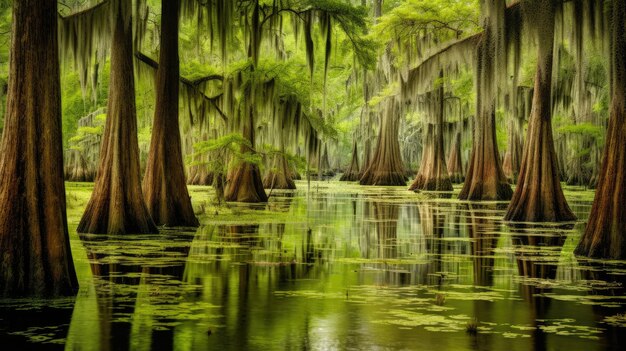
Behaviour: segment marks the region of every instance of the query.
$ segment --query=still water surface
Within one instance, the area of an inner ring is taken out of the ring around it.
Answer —
[[[432,193],[413,194],[400,187],[363,187],[335,182],[314,183],[307,197],[306,183],[301,182],[296,192],[274,191],[267,205],[234,205],[217,210],[210,206],[207,187],[192,187],[194,207],[205,210],[199,230],[163,230],[160,235],[124,236],[75,235],[75,228],[91,188],[74,184],[68,185],[69,217],[73,252],[81,286],[77,298],[53,300],[0,300],[0,339],[4,349],[131,350],[167,349],[184,350],[525,350],[621,350],[626,343],[626,301],[623,285],[626,281],[626,262],[584,260],[572,255],[589,212],[593,192],[567,189],[567,199],[580,221],[566,225],[547,224],[512,227],[502,221],[507,203],[472,203],[455,201],[457,189],[450,199]]]

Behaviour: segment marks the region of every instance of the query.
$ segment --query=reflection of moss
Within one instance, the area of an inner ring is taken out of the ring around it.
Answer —
[[[591,290],[600,288],[615,289],[610,283],[582,279],[579,274],[554,279],[518,278],[515,256],[523,254],[526,259],[557,266],[559,270],[581,270],[577,259],[563,252],[575,246],[581,224],[574,230],[544,228],[538,235],[562,234],[568,238],[564,249],[516,244],[514,230],[500,221],[506,209],[497,206],[471,211],[468,203],[453,199],[440,199],[426,193],[415,194],[402,187],[367,187],[336,182],[312,182],[307,198],[307,183],[300,180],[296,191],[273,191],[270,203],[261,205],[229,204],[218,206],[212,202],[213,189],[206,186],[189,186],[192,202],[204,226],[196,231],[164,230],[159,235],[132,235],[82,242],[76,237],[75,228],[89,199],[93,184],[67,183],[68,218],[73,252],[81,285],[81,294],[89,294],[94,303],[76,305],[76,309],[94,310],[95,297],[115,302],[116,308],[110,319],[131,324],[133,342],[140,342],[154,330],[174,330],[177,338],[208,340],[207,330],[213,330],[211,340],[239,334],[239,312],[247,314],[245,336],[257,346],[291,337],[285,335],[287,329],[303,328],[305,315],[324,321],[324,313],[334,316],[355,316],[364,323],[363,328],[373,323],[372,338],[397,338],[426,332],[438,333],[433,338],[446,338],[450,332],[465,337],[466,323],[475,317],[480,319],[478,335],[491,334],[493,338],[521,340],[532,336],[538,329],[528,303],[518,294],[518,285],[534,285],[582,295],[556,304],[563,306],[589,303],[623,305],[622,300],[584,297]],[[481,257],[495,258],[493,287],[474,287],[473,265],[480,261],[468,249],[475,238],[468,236],[468,224],[483,222],[492,223],[479,233],[486,236],[500,235],[495,251]],[[162,269],[184,265],[184,274],[174,277],[160,271],[133,270],[129,273],[115,272],[105,277],[92,277],[86,251],[101,253],[100,264],[111,266],[148,267]],[[598,337],[597,331],[573,321],[546,322],[543,332],[586,338]],[[566,196],[579,212],[587,211],[594,192],[565,186]],[[391,219],[375,215],[372,203],[398,207],[397,216]],[[437,294],[446,294],[445,306],[435,304]],[[544,290],[543,298],[559,300],[559,296]],[[337,337],[344,337],[341,331],[343,320],[338,319]],[[311,325],[311,333],[329,325]],[[238,305],[244,297],[252,308]],[[390,225],[395,229],[392,235],[383,229]],[[620,319],[615,316],[604,321],[617,323]],[[616,271],[623,267],[616,263],[610,269]],[[73,327],[82,321],[74,316]],[[579,320],[590,320],[582,312]]]
[[[626,313],[622,314],[617,314],[613,316],[605,317],[604,322],[610,325],[615,326],[622,327],[626,327]]]

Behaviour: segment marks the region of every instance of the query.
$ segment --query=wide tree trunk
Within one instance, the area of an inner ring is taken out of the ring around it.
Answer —
[[[66,203],[63,168],[60,80],[57,28],[57,0],[21,0],[13,2],[12,33],[6,115],[0,154],[0,295],[13,297],[74,295],[79,289],[70,248],[66,212]]]
[[[376,150],[371,161],[360,180],[360,185],[406,185],[405,174],[406,174],[404,165],[402,161],[398,137],[399,130],[398,109],[397,103],[389,100],[382,114],[382,121],[377,142]]]
[[[409,190],[415,191],[420,190],[443,191],[453,191],[452,183],[448,174],[445,158],[443,129],[444,117],[444,99],[443,70],[439,77],[441,82],[436,98],[430,94],[433,101],[428,103],[435,103],[435,108],[432,109],[435,115],[435,124],[427,123],[425,126],[425,139],[420,168],[416,177]]]
[[[611,76],[612,92],[609,122],[602,164],[595,197],[585,232],[575,252],[579,255],[594,257],[617,259],[626,259],[626,253],[626,86],[626,0],[615,0],[613,4],[611,27]]]
[[[505,219],[509,221],[530,222],[550,222],[571,221],[576,219],[569,207],[562,192],[554,146],[551,121],[551,90],[555,17],[556,5],[551,1],[542,1],[535,7],[536,11],[531,14],[538,20],[539,34],[539,55],[538,59],[532,110],[529,120],[528,132],[525,144],[517,187],[508,208]]]
[[[250,203],[267,202],[268,198],[265,192],[259,168],[257,165],[247,162],[241,162],[238,166],[229,170],[224,196],[226,201],[237,202],[245,202]],[[255,143],[254,120],[253,113],[250,112],[243,128],[243,135],[250,143],[254,147]],[[254,151],[249,146],[242,146],[242,153],[249,153]]]
[[[502,55],[504,55],[503,28],[505,4],[503,0],[482,0],[483,25],[484,30],[477,48],[477,69],[476,74],[477,96],[477,105],[472,150],[465,182],[458,198],[464,200],[509,200],[513,193],[502,169],[496,138],[496,122],[495,118],[496,102],[496,96],[498,92],[497,69],[504,69]]]
[[[179,63],[178,46],[179,0],[162,1],[159,66],[157,73],[156,89],[157,93],[154,119],[152,131],[150,151],[147,162],[146,172],[143,181],[143,190],[148,209],[156,225],[197,227],[199,223],[195,216],[187,188],[183,163],[179,125]]]
[[[132,36],[131,1],[120,1],[119,8],[115,21],[113,32],[111,52],[109,95],[105,128],[102,141],[99,166],[93,193],[77,229],[78,233],[106,233],[110,234],[141,233],[157,233],[158,231],[147,209],[141,187],[141,182],[135,101]]]
[[[341,177],[339,181],[355,181],[359,180],[359,175],[360,171],[359,169],[358,152],[356,138],[353,142],[353,146],[351,162],[349,167]]]

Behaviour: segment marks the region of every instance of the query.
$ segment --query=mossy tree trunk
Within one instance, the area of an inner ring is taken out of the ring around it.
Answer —
[[[435,103],[435,108],[431,109],[435,115],[435,123],[427,123],[425,127],[425,139],[420,168],[414,181],[408,189],[414,191],[420,190],[443,191],[453,191],[452,183],[448,174],[445,158],[443,129],[444,125],[444,96],[443,71],[439,74],[440,86],[437,90],[436,97],[431,96],[432,101],[430,103]]]
[[[609,122],[603,158],[595,197],[587,225],[583,236],[576,250],[576,254],[594,257],[618,259],[626,259],[626,89],[626,0],[617,0],[613,2],[611,26],[611,102]]]
[[[63,168],[60,78],[57,25],[57,0],[21,0],[13,2],[12,33],[6,115],[0,154],[0,295],[13,297],[74,295],[79,290],[70,248],[66,212],[66,203]]]
[[[65,180],[69,181],[78,182],[89,182],[93,181],[93,172],[88,165],[81,151],[73,149],[68,149],[65,153],[65,167],[64,172],[65,176]]]
[[[270,189],[297,189],[292,177],[292,172],[290,168],[286,157],[285,136],[285,131],[282,127],[279,134],[280,153],[275,155],[273,159],[272,169],[269,170],[263,180],[264,187]]]
[[[230,170],[227,179],[227,183],[224,196],[226,201],[237,202],[245,202],[250,203],[267,202],[268,198],[263,186],[262,179],[258,165],[247,162],[242,162]],[[254,118],[252,110],[249,114],[244,122],[243,135],[250,143],[254,148],[255,142]],[[255,151],[247,146],[242,146],[242,153],[251,153]]]
[[[179,125],[179,75],[180,69],[178,49],[179,4],[180,0],[162,0],[159,65],[156,81],[156,105],[151,140],[150,152],[148,157],[146,171],[143,181],[143,189],[148,209],[156,225],[177,226],[198,226],[199,222],[195,216],[187,188],[183,163]]]
[[[507,178],[512,182],[516,182],[520,171],[523,151],[523,137],[518,132],[518,127],[514,125],[520,121],[510,121],[508,131],[508,143],[507,150],[504,157],[503,164],[503,170]]]
[[[398,115],[399,113],[397,103],[389,99],[382,114],[382,119],[376,149],[371,161],[360,180],[360,185],[406,185],[405,174],[405,168],[401,156],[400,146],[398,141],[399,125]]]
[[[497,87],[497,69],[504,69],[501,58],[504,49],[502,28],[504,20],[505,1],[501,0],[482,0],[483,30],[477,49],[477,68],[476,72],[477,104],[472,150],[464,185],[459,195],[461,200],[509,200],[513,193],[502,169],[496,138],[496,122],[495,118]]]
[[[134,81],[132,36],[131,1],[120,1],[113,30],[111,53],[109,94],[106,123],[101,146],[99,166],[93,193],[77,229],[81,233],[106,233],[110,234],[141,233],[157,233],[158,231],[149,213],[142,194],[137,132]]]
[[[521,165],[523,153],[524,143],[523,133],[525,120],[530,114],[532,106],[533,95],[532,90],[528,87],[518,87],[517,89],[515,98],[511,99],[513,105],[510,109],[512,115],[508,123],[508,141],[507,150],[504,157],[503,166],[504,173],[511,182],[517,182]]]
[[[554,147],[551,120],[551,94],[553,55],[554,34],[556,5],[554,1],[540,1],[532,8],[536,10],[530,14],[539,22],[535,24],[539,29],[538,58],[533,101],[527,134],[517,186],[505,217],[508,221],[531,222],[555,222],[576,220],[576,218],[567,204],[561,188],[557,160]]]
[[[454,139],[450,151],[447,163],[447,167],[448,173],[450,177],[451,182],[458,184],[463,183],[465,176],[463,170],[462,156],[461,143],[461,131],[458,127],[455,132]]]
[[[357,181],[360,172],[359,168],[358,151],[356,139],[353,142],[352,156],[350,165],[340,179],[340,181]]]

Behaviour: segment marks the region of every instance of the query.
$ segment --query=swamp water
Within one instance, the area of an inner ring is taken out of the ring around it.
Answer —
[[[210,187],[190,187],[192,199],[203,225],[196,230],[164,230],[158,235],[125,236],[77,235],[74,231],[91,192],[91,184],[68,183],[68,212],[72,250],[81,288],[76,298],[49,300],[0,300],[0,349],[133,350],[165,349],[186,350],[323,350],[331,349],[376,350],[390,349],[431,350],[611,350],[626,345],[626,299],[623,286],[626,281],[626,262],[585,260],[572,255],[589,212],[594,192],[566,188],[566,197],[580,221],[567,225],[531,225],[512,227],[502,222],[507,203],[473,203],[456,201],[457,187],[451,198],[432,193],[413,194],[402,187],[366,187],[336,182],[313,182],[308,197],[305,182],[299,182],[297,192],[273,191],[268,205],[231,205],[217,208],[211,202]]]

